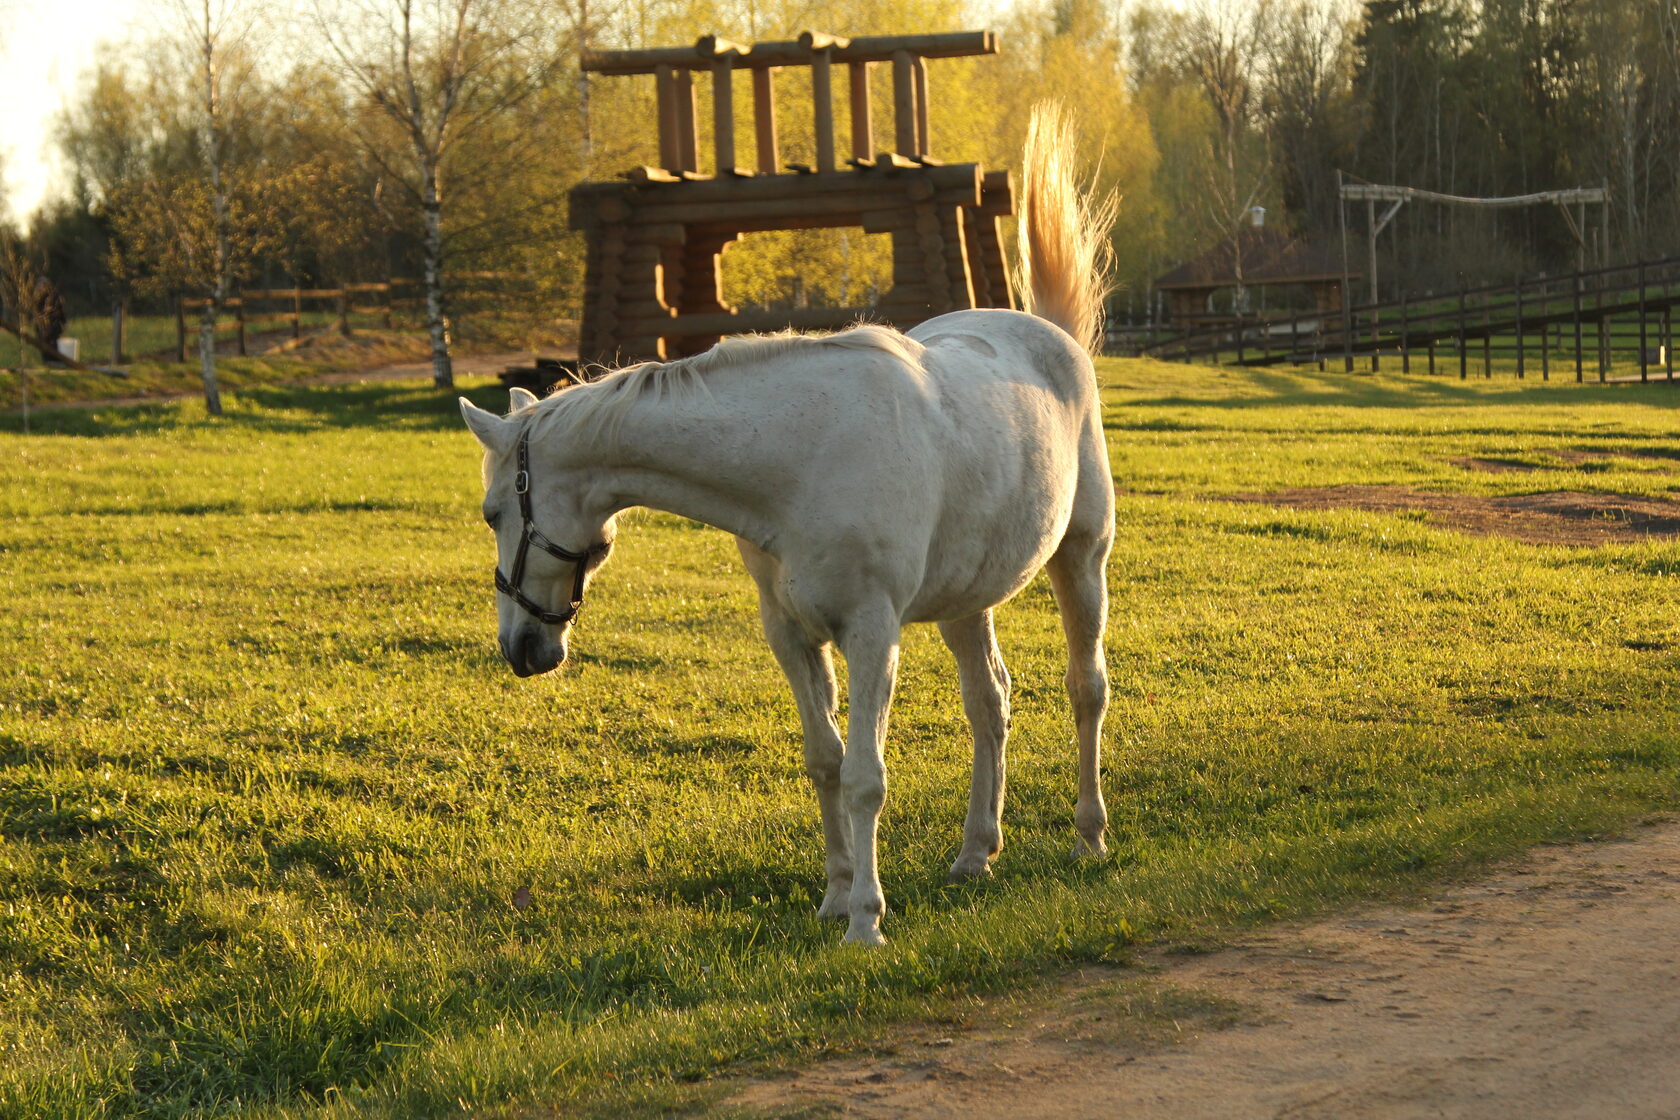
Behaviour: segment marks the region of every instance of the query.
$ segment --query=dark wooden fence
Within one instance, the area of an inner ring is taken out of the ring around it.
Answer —
[[[296,342],[302,340],[306,320],[335,329],[346,338],[354,333],[356,316],[366,324],[370,316],[384,329],[422,326],[425,319],[423,282],[417,279],[396,278],[383,282],[347,284],[331,288],[245,289],[221,303],[228,318],[218,329],[232,329],[240,357],[248,354],[248,332],[272,330],[277,323]],[[447,283],[452,318],[464,315],[496,317],[510,301],[529,300],[534,285],[529,277],[516,273],[485,271],[452,274]],[[197,333],[189,313],[202,311],[207,300],[182,296],[176,299],[176,360],[186,362],[190,336]]]
[[[1612,267],[1348,307],[1338,312],[1241,317],[1161,331],[1141,340],[1135,351],[1169,360],[1228,362],[1250,366],[1339,364],[1349,372],[1367,360],[1372,371],[1394,362],[1402,372],[1455,370],[1462,379],[1470,376],[1473,363],[1482,376],[1492,376],[1495,360],[1512,365],[1518,378],[1534,372],[1549,380],[1557,357],[1579,382],[1592,370],[1599,381],[1607,379],[1614,368],[1637,366],[1640,378],[1674,378],[1673,311],[1680,302],[1680,256]]]

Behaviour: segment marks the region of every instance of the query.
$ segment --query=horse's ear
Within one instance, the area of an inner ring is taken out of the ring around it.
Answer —
[[[460,397],[459,402],[463,418],[477,439],[487,450],[498,453],[505,453],[514,441],[517,425],[476,406],[465,397]]]
[[[510,388],[510,414],[537,403],[538,399],[535,394],[522,387],[516,386]]]

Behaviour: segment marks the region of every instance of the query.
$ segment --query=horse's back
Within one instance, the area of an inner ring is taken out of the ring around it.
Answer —
[[[957,386],[973,386],[988,379],[1021,386],[1035,386],[1078,410],[1094,407],[1096,389],[1093,363],[1080,345],[1062,329],[1036,316],[1008,309],[977,309],[953,312],[928,320],[906,333],[926,348],[924,359],[932,376],[953,380]]]

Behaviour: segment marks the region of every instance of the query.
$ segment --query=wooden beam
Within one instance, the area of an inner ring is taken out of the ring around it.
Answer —
[[[871,96],[869,83],[870,64],[866,62],[849,63],[852,158],[859,160],[872,159],[874,151]]]
[[[930,152],[930,145],[928,115],[928,96],[927,73],[924,57],[916,56],[912,62],[915,99],[916,147],[911,154],[915,156],[927,156]]]
[[[656,69],[655,82],[657,96],[660,162],[662,168],[673,173],[682,171],[679,139],[678,92],[674,70],[669,65],[663,64]]]
[[[713,122],[714,138],[714,175],[720,178],[734,174],[736,169],[733,98],[733,58],[727,54],[716,58],[712,66]]]
[[[815,52],[812,63],[812,89],[814,113],[814,126],[817,170],[823,172],[833,171],[836,167],[832,91],[832,76],[831,55],[828,50]]]
[[[580,59],[583,71],[617,75],[651,74],[660,64],[689,69],[708,69],[720,52],[735,54],[738,68],[749,69],[809,64],[813,50],[832,49],[835,62],[889,62],[899,50],[926,58],[962,57],[997,53],[998,39],[991,31],[966,31],[923,35],[902,35],[845,38],[807,33],[798,40],[761,42],[749,48],[714,36],[703,37],[695,46],[611,51],[586,51]]]
[[[916,154],[916,106],[914,76],[914,56],[907,50],[900,49],[893,56],[894,115],[896,152],[909,156]]]
[[[676,71],[677,144],[679,160],[678,172],[694,172],[698,170],[698,143],[696,97],[692,71],[687,69]]]
[[[754,106],[754,118],[758,168],[759,174],[776,175],[780,168],[777,132],[775,116],[774,78],[775,70],[770,68],[752,70]]]

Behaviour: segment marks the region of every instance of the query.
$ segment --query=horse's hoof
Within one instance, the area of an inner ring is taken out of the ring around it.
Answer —
[[[825,897],[817,912],[817,919],[827,921],[840,921],[849,919],[848,900],[849,890],[836,896]]]
[[[864,946],[882,946],[886,944],[886,940],[878,928],[871,926],[857,927],[848,928],[842,943]]]
[[[1100,835],[1092,842],[1081,836],[1076,838],[1071,854],[1071,858],[1077,861],[1087,859],[1100,859],[1108,854],[1107,847]]]
[[[983,857],[973,858],[964,857],[958,859],[949,872],[949,881],[956,882],[978,880],[992,877],[993,872],[988,860]]]

